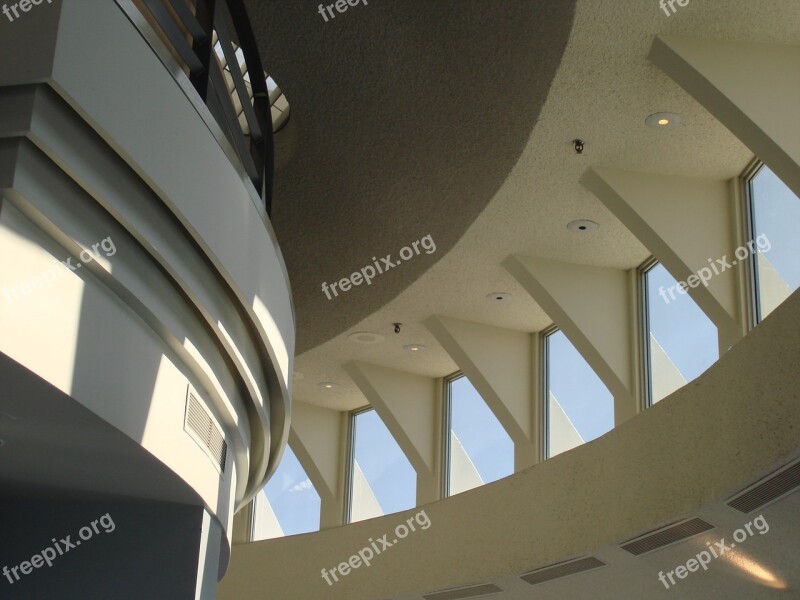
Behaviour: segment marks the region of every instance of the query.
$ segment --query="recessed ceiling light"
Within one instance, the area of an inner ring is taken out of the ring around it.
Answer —
[[[426,349],[426,346],[419,344],[408,344],[404,346],[404,349],[410,352],[420,352]]]
[[[678,114],[666,112],[662,112],[658,113],[654,113],[646,118],[645,123],[649,126],[655,128],[664,128],[676,126],[681,123],[681,118]]]
[[[318,386],[327,390],[331,390],[338,387],[338,384],[334,382],[327,381],[323,381],[318,384]]]
[[[581,233],[596,230],[599,224],[590,220],[574,220],[567,224],[567,227],[569,230]]]
[[[374,333],[370,332],[356,332],[348,335],[348,339],[351,341],[362,344],[369,345],[377,344],[385,341],[385,337],[379,334]]]
[[[495,293],[491,293],[486,296],[487,299],[497,302],[502,302],[509,301],[512,297],[510,293],[496,292]]]

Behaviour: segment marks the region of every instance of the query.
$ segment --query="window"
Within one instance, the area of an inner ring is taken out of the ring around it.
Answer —
[[[416,473],[399,446],[374,409],[370,409],[353,415],[352,422],[349,521],[354,522],[416,507]]]
[[[447,495],[456,494],[513,474],[514,470],[514,444],[495,416],[466,377],[461,374],[446,380],[447,398],[446,408],[448,425],[447,446]]]
[[[319,530],[321,505],[320,498],[291,448],[287,445],[282,459],[276,471],[268,482],[255,498],[253,512],[253,526],[251,539],[255,541]]]
[[[598,437],[612,429],[614,425],[614,398],[589,365],[561,331],[556,330],[545,337],[546,382],[547,398],[546,436],[547,456],[551,457]]]
[[[671,288],[677,291],[677,282],[659,262],[644,270],[645,302],[645,324],[647,363],[648,403],[653,404],[699,376],[718,359],[718,330],[687,293],[665,293]]]
[[[272,77],[264,72],[271,109],[273,132],[277,133],[286,123],[290,113],[290,109],[287,99]],[[225,81],[234,103],[240,123],[246,135],[250,135],[249,128],[235,88],[234,80],[222,46],[222,42],[219,38],[215,30],[212,38],[216,55],[222,69]],[[238,67],[241,72],[249,98],[253,102],[253,91],[250,81],[250,76],[242,49],[236,43],[230,42],[238,63]]]
[[[796,233],[796,228],[800,222],[800,200],[767,166],[762,166],[749,181],[752,240],[756,257],[753,263],[755,274],[756,320],[760,321],[764,318],[790,295],[800,284],[800,240]]]

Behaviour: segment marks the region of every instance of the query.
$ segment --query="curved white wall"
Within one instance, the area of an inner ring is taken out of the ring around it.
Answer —
[[[287,436],[294,337],[294,316],[289,285],[280,251],[250,182],[229,159],[204,116],[115,3],[66,0],[60,4],[42,5],[0,37],[0,55],[10,55],[20,47],[30,48],[28,59],[0,74],[0,220],[0,289],[11,290],[11,299],[0,297],[0,351],[47,380],[138,442],[170,468],[202,497],[209,511],[228,529],[234,512],[258,491],[277,461]],[[183,431],[187,386],[192,385],[223,429],[229,450],[225,472],[221,476],[198,444]],[[70,257],[76,266],[82,250],[109,238],[115,250],[73,270],[57,264]]]

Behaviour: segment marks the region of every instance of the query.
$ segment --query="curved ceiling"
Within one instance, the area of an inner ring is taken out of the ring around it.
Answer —
[[[353,343],[343,334],[309,351],[298,353],[294,367],[303,377],[294,379],[293,399],[337,410],[353,410],[369,403],[343,367],[351,359],[429,377],[444,377],[460,368],[422,322],[436,314],[522,332],[540,331],[554,322],[501,264],[509,255],[516,254],[626,270],[640,265],[651,253],[579,180],[590,166],[723,181],[738,176],[752,159],[754,154],[726,128],[647,58],[654,37],[664,35],[796,45],[800,4],[795,0],[776,0],[766,5],[736,0],[719,3],[693,3],[667,18],[656,2],[580,0],[577,4],[571,35],[548,96],[521,156],[498,192],[449,252],[399,295],[346,331],[373,331],[386,337],[385,343],[368,346]],[[663,131],[645,126],[645,117],[660,110],[680,113],[682,126]],[[596,221],[601,227],[587,235],[568,231],[567,222],[580,218]],[[491,303],[485,297],[492,292],[511,292],[510,302]],[[579,136],[587,142],[584,153],[577,156],[570,141]],[[428,346],[422,354],[403,351],[403,346],[412,342]],[[340,387],[330,391],[316,386],[318,381],[335,381]],[[391,331],[394,320],[405,324],[399,336]]]
[[[457,4],[420,0],[397,2],[359,2],[342,13],[320,15],[318,2],[268,2],[246,1],[265,65],[292,103],[290,123],[276,135],[276,187],[272,221],[286,260],[296,304],[299,354],[329,340],[385,305],[443,256],[457,242],[502,185],[524,149],[547,96],[571,30],[575,0],[545,0],[505,3],[501,12],[478,0],[461,0]],[[329,300],[322,290],[322,282],[334,282],[391,253],[394,262],[400,249],[430,234],[437,251],[419,256],[377,277],[369,287],[362,285]]]

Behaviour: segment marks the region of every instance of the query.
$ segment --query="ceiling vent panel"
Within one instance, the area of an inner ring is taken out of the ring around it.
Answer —
[[[757,510],[797,489],[800,485],[800,460],[767,476],[749,488],[737,495],[727,502],[729,506],[743,513],[747,513]]]
[[[594,557],[587,557],[563,562],[537,569],[519,577],[531,585],[535,585],[587,571],[606,566],[606,563]]]
[[[492,584],[481,584],[472,586],[450,589],[432,593],[422,596],[426,600],[457,600],[469,598],[474,598],[494,594],[502,591],[500,588]]]
[[[662,528],[623,544],[620,547],[632,554],[638,556],[686,539],[714,528],[714,526],[699,518],[694,518]]]
[[[195,390],[189,384],[187,392],[184,429],[209,457],[220,474],[224,474],[227,456],[227,443],[220,427],[213,418],[205,405],[199,398]]]

